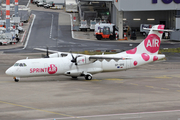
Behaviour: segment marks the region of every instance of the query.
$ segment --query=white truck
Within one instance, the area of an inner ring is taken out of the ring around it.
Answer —
[[[79,29],[81,31],[88,31],[86,30],[90,28],[88,24],[87,25],[87,20],[81,20],[80,26]]]
[[[41,7],[45,5],[46,5],[46,4],[45,0],[42,0],[37,3],[37,7],[41,6]]]
[[[109,27],[110,29],[111,34],[113,31],[113,26],[115,26],[115,24],[109,23],[96,23],[94,33],[95,36],[97,32],[102,31],[103,28],[105,27]],[[116,27],[115,30],[115,34],[119,35],[118,29]]]
[[[151,27],[155,25],[151,24],[141,24],[140,27],[140,34],[141,32],[144,36],[148,35],[149,31],[149,30],[142,29],[145,28],[153,28]]]
[[[68,12],[78,12],[78,6],[76,2],[76,0],[66,0],[65,5],[65,11]]]
[[[12,37],[12,33],[4,33],[0,34],[0,45],[5,45],[9,44],[16,43],[18,42],[15,37]]]
[[[52,1],[48,2],[48,3],[44,5],[44,8],[47,8],[54,7],[54,5],[53,1]]]
[[[90,20],[90,31],[91,31],[95,30],[96,20]]]

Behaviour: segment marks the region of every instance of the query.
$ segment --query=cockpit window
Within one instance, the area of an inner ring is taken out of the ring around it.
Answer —
[[[15,63],[14,66],[19,66],[19,63]]]
[[[23,66],[27,66],[24,62],[23,65]]]
[[[17,66],[24,67],[28,66],[24,63],[16,63],[14,64],[15,68]]]
[[[21,63],[18,65],[21,67],[23,67],[23,64]]]

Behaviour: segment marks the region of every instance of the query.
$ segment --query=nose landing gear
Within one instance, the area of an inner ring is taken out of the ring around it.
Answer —
[[[19,77],[15,77],[13,78],[15,82],[19,82],[20,78]]]

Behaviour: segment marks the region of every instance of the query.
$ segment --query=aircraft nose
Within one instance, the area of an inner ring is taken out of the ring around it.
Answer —
[[[13,72],[11,68],[10,68],[8,69],[7,69],[5,73],[8,75],[13,75]]]

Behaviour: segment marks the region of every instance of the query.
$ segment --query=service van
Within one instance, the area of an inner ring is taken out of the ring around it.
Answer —
[[[145,28],[151,28],[155,25],[151,24],[141,24],[140,27],[140,33],[141,33],[145,36],[149,34],[149,30],[142,29]]]

